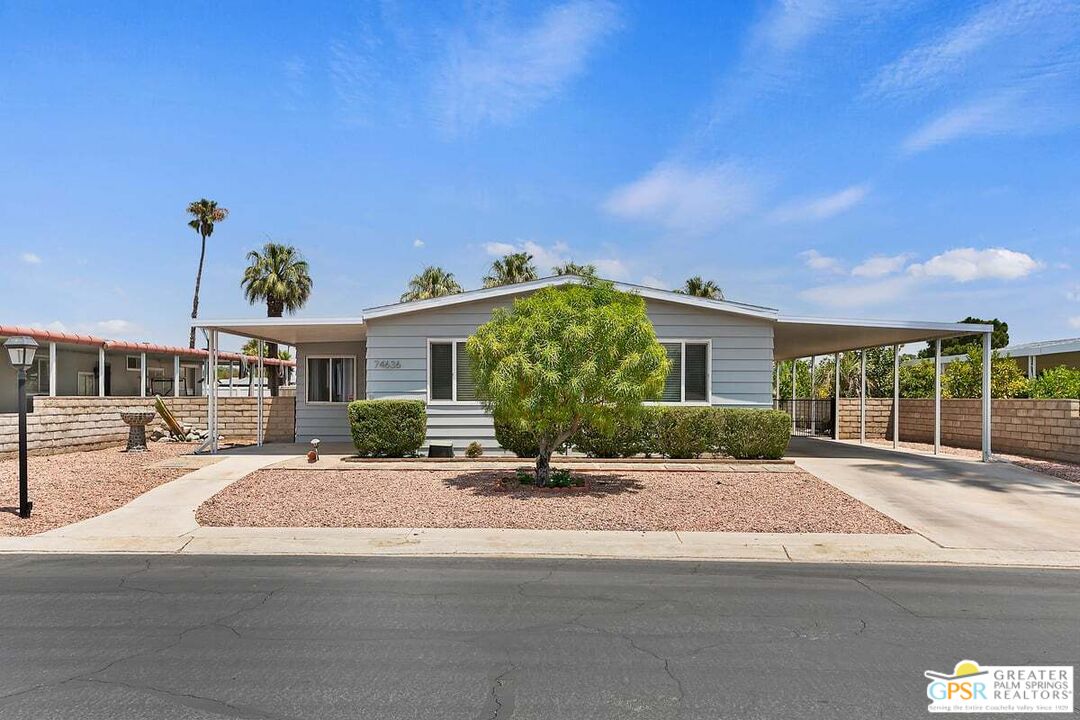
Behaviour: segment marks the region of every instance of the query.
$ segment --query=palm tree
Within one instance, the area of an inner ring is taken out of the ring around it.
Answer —
[[[491,267],[491,274],[483,278],[484,287],[489,288],[534,280],[538,277],[536,269],[532,262],[533,256],[525,252],[517,252],[508,254],[494,261]]]
[[[683,288],[676,290],[676,293],[716,300],[723,300],[724,297],[721,289],[713,280],[705,280],[700,276],[693,276],[685,281]]]
[[[218,206],[217,202],[203,198],[189,204],[186,211],[193,218],[188,222],[188,226],[195,230],[201,237],[201,250],[195,285],[191,318],[194,322],[197,318],[200,289],[206,249],[206,239],[213,234],[216,223],[226,220],[229,210]],[[195,329],[193,325],[190,330],[189,341],[189,348],[195,348]]]
[[[597,269],[594,264],[579,264],[572,261],[569,261],[562,264],[554,266],[552,270],[554,274],[559,276],[568,275],[574,275],[586,278],[591,278],[596,277]]]
[[[406,292],[402,294],[400,298],[401,302],[406,302],[441,297],[459,293],[464,291],[452,274],[437,266],[425,266],[421,272],[410,279]]]
[[[246,299],[253,305],[263,300],[266,304],[268,317],[281,317],[284,312],[292,313],[301,308],[309,299],[313,284],[309,271],[309,266],[297,249],[292,246],[271,242],[267,242],[261,253],[253,250],[246,255],[250,265],[245,269],[241,284]],[[274,366],[269,373],[269,384],[271,396],[277,396],[280,382],[279,366]],[[278,347],[276,343],[266,343],[266,357],[278,358]]]

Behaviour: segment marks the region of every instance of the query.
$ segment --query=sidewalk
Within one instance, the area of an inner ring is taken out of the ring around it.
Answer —
[[[879,535],[535,530],[387,528],[247,528],[199,527],[194,513],[202,502],[250,472],[293,459],[283,454],[258,454],[250,452],[234,454],[150,491],[125,506],[104,515],[35,536],[0,538],[0,553],[145,553],[200,554],[508,557],[848,563],[858,562],[1080,568],[1080,551],[1050,547],[1030,548],[945,546],[930,539],[933,534]]]

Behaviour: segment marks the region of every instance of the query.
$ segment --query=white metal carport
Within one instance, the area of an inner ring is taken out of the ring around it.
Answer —
[[[326,342],[351,341],[363,336],[367,332],[362,318],[267,318],[202,321],[191,324],[203,332],[208,342],[210,367],[209,376],[216,379],[220,337],[222,333],[257,340],[257,373],[261,379],[263,368],[263,345],[267,342],[293,346],[310,342]],[[217,381],[210,383],[207,407],[209,439],[203,449],[214,455],[218,449],[217,402]],[[264,394],[264,383],[259,382],[256,424],[257,446],[263,445],[264,431],[263,404]]]
[[[941,442],[941,339],[966,335],[983,335],[982,393],[982,460],[988,462],[991,458],[991,337],[994,326],[985,324],[819,318],[779,315],[774,328],[774,363],[792,359],[792,374],[794,380],[797,359],[811,358],[811,374],[817,357],[832,354],[838,370],[842,353],[856,351],[860,352],[860,442],[865,442],[866,424],[866,372],[865,351],[870,348],[892,346],[894,350],[893,389],[893,446],[899,445],[900,408],[899,379],[899,347],[906,344],[927,341],[935,342],[934,435],[934,452],[939,454]],[[837,401],[837,415],[839,410],[839,373],[837,369],[835,376],[834,396]],[[834,425],[834,437],[838,437],[840,420],[837,416]],[[791,389],[794,396],[796,385],[794,381]]]

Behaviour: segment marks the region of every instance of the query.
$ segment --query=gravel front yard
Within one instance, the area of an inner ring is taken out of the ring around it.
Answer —
[[[34,505],[31,517],[27,519],[18,518],[18,458],[0,460],[0,536],[16,536],[31,535],[99,515],[122,506],[152,488],[188,473],[189,469],[161,469],[147,467],[167,458],[191,452],[195,445],[168,443],[153,443],[148,453],[127,453],[118,447],[29,458],[29,496]]]
[[[591,486],[573,489],[540,489],[519,485],[509,471],[329,470],[325,471],[263,470],[241,479],[202,504],[196,515],[201,525],[259,527],[389,527],[611,530],[664,530],[766,532],[905,533],[907,528],[806,472],[669,472],[581,473],[592,480]]]
[[[993,456],[1029,470],[1044,473],[1071,482],[1080,483],[1080,465],[1063,461],[1048,460],[1002,453],[994,452]],[[977,459],[982,457],[981,450],[943,446],[941,450],[943,454]],[[933,444],[902,441],[898,444],[902,448],[928,452],[933,452]],[[892,447],[892,440],[868,439],[870,443]]]

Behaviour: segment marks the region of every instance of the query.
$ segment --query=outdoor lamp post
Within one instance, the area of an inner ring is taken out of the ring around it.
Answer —
[[[27,370],[32,364],[38,345],[34,339],[29,337],[10,337],[4,344],[12,364],[17,371],[18,384],[19,440],[19,514],[21,518],[30,518],[32,504],[28,498],[27,428],[26,386]]]

